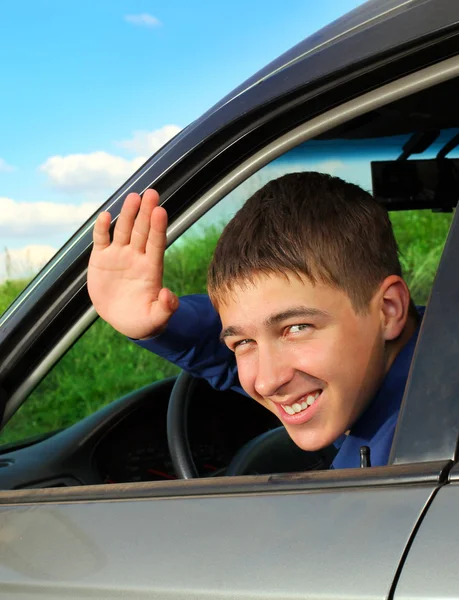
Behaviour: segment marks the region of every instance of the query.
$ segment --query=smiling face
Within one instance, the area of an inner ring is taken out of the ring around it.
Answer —
[[[218,308],[223,327],[222,338],[229,348],[235,352],[240,382],[245,391],[256,400],[279,417],[294,442],[305,450],[315,450],[329,445],[350,428],[379,388],[388,366],[388,357],[385,349],[388,333],[388,318],[383,293],[376,293],[366,314],[356,313],[346,293],[319,282],[313,284],[305,278],[287,277],[280,275],[257,275],[253,282],[234,286],[233,291]]]

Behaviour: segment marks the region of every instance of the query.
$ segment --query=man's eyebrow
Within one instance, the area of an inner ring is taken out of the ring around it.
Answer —
[[[271,315],[265,319],[264,324],[265,327],[270,327],[283,321],[294,317],[309,318],[330,318],[331,314],[326,311],[319,309],[302,306],[297,306],[275,314]],[[243,329],[237,326],[230,326],[224,329],[223,329],[220,335],[220,341],[223,342],[225,337],[245,335]]]
[[[243,332],[241,327],[235,326],[229,326],[221,331],[219,338],[221,342],[223,342],[225,337],[243,335]]]
[[[309,318],[330,318],[331,314],[326,311],[320,309],[307,307],[303,306],[297,306],[278,313],[272,315],[265,319],[264,324],[267,327],[277,324],[283,321],[294,317]]]

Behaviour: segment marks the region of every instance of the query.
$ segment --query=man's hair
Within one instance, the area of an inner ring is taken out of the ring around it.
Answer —
[[[208,271],[208,291],[212,302],[216,307],[236,285],[252,282],[257,274],[282,274],[286,276],[305,276],[313,283],[321,281],[347,293],[356,312],[366,312],[372,297],[383,280],[390,275],[402,275],[397,246],[387,211],[368,193],[356,185],[344,181],[340,178],[314,172],[304,172],[285,175],[268,183],[254,194],[235,215],[223,230]]]

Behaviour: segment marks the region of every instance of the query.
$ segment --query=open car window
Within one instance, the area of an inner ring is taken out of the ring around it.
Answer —
[[[149,384],[177,374],[178,368],[166,361],[137,347],[99,319],[78,341],[38,386],[0,433],[0,443],[8,447],[12,444],[65,429],[115,400]],[[350,126],[345,137],[333,136],[333,132],[324,139],[310,140],[296,147],[267,165],[236,188],[186,231],[166,252],[164,284],[180,296],[206,292],[206,271],[221,230],[242,204],[258,189],[270,180],[287,173],[302,171],[316,171],[340,177],[371,192],[377,179],[374,165],[396,163],[406,145],[418,131],[408,132],[404,135],[380,136],[368,139],[354,135]],[[390,214],[399,248],[404,275],[417,305],[426,304],[451,221],[452,215],[450,207],[446,205],[435,210],[418,208],[411,210],[402,203],[403,210],[391,210]],[[415,159],[432,160],[445,145],[456,136],[458,130],[452,128],[440,131],[434,141]],[[459,155],[454,147],[450,157]]]
[[[194,161],[178,189],[167,187],[159,173],[157,181],[165,186],[165,205],[172,216],[169,234],[174,243],[167,251],[164,284],[180,295],[204,292],[207,266],[221,229],[248,198],[269,180],[289,172],[313,170],[341,177],[374,193],[389,209],[400,248],[404,273],[417,304],[424,305],[427,301],[458,197],[456,171],[458,114],[451,101],[458,80],[452,79],[412,94],[406,94],[407,79],[418,91],[423,77],[416,73],[392,84],[394,102],[387,104],[387,86],[346,102],[302,123],[290,131],[279,129],[276,135],[267,136],[262,144],[254,143],[228,167],[221,164],[206,184]],[[165,415],[175,367],[138,348],[99,320],[84,333],[96,315],[87,302],[85,273],[91,225],[89,221],[75,236],[6,316],[4,322],[14,315],[23,329],[6,380],[12,390],[4,415],[5,426],[0,437],[4,455],[11,451],[34,448],[33,439],[53,442],[59,438],[67,450],[83,429],[87,440],[92,435],[99,450],[105,446],[105,457],[113,456],[115,448],[126,449],[125,456],[164,456],[167,463],[167,449],[149,446],[152,431],[145,427],[145,446],[131,451],[113,432],[122,432],[127,412],[137,410],[138,421],[129,421],[130,439],[142,443],[142,436],[137,434],[140,423],[148,424],[155,416],[149,409],[159,397],[163,414],[157,420],[165,439]],[[45,351],[33,339],[30,366],[26,364],[29,336],[21,317],[40,295],[41,282],[46,290],[48,274],[59,294],[60,307],[43,329],[31,330],[42,341]],[[215,451],[225,419],[221,414],[220,425],[209,422],[213,437],[210,443],[196,442],[205,476],[223,472],[229,456]],[[169,471],[151,467],[132,478],[132,465],[114,479],[107,470],[102,480],[94,477],[90,483],[138,481],[172,476]],[[145,190],[156,178],[145,168],[105,205],[116,219],[124,193],[138,183],[137,191]],[[25,365],[28,377],[16,388],[15,374]],[[427,81],[437,73],[435,65],[422,71]],[[260,433],[259,426],[247,431],[243,443]],[[43,332],[54,334],[55,345],[46,346]],[[218,415],[212,404],[201,403],[203,412]],[[195,192],[187,198],[185,192],[188,184]],[[269,422],[262,422],[266,430],[275,426]],[[259,423],[263,420],[255,415],[252,423]],[[93,465],[93,447],[88,450]],[[16,481],[22,480],[22,473],[16,473]],[[79,481],[88,481],[85,472]],[[349,120],[349,114],[360,115]],[[206,163],[198,163],[203,171]],[[238,142],[247,142],[243,135]]]

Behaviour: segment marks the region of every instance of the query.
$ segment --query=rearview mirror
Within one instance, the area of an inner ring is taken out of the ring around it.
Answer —
[[[459,159],[438,158],[429,160],[413,160],[375,161],[371,162],[371,167],[373,194],[388,210],[399,210],[421,208],[430,208],[436,211],[451,211],[456,205],[459,199]]]

